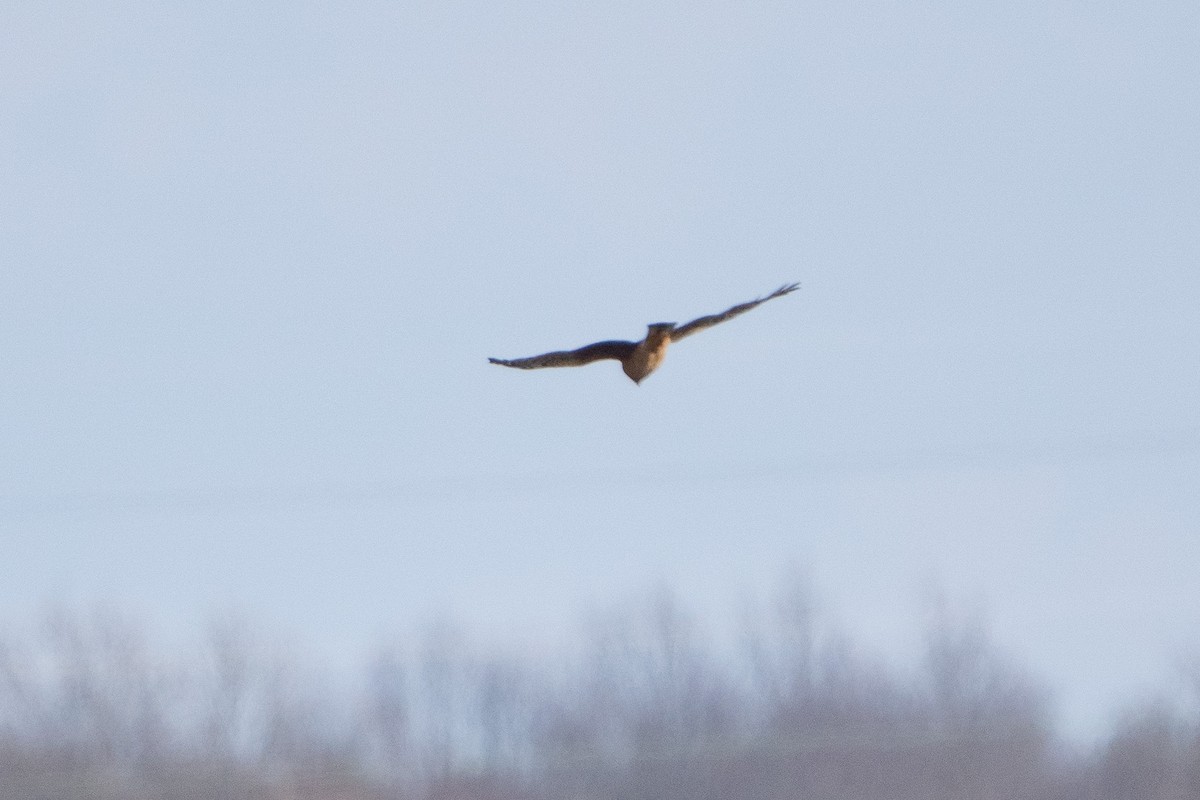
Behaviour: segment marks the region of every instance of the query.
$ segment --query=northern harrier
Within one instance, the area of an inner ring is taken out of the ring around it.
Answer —
[[[490,363],[522,369],[581,366],[602,359],[620,360],[624,373],[638,385],[662,363],[669,344],[741,314],[771,299],[785,295],[797,289],[800,284],[794,283],[783,286],[765,297],[738,305],[718,314],[701,317],[681,326],[671,323],[649,324],[647,336],[640,342],[613,340],[599,342],[569,351],[557,351],[531,357],[512,360],[489,358]]]

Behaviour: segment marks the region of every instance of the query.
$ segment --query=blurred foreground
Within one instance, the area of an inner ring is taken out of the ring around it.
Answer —
[[[0,638],[0,800],[244,798],[250,800],[361,798],[607,800],[842,798],[890,800],[1200,798],[1199,662],[1183,670],[1185,693],[1130,710],[1098,744],[1082,752],[1059,738],[1044,689],[994,649],[980,625],[937,614],[928,627],[921,664],[912,669],[889,666],[861,654],[850,640],[822,625],[807,590],[793,587],[764,609],[746,613],[732,642],[709,635],[668,595],[596,617],[578,644],[555,658],[535,660],[481,652],[448,626],[434,626],[413,646],[380,649],[351,688],[320,680],[263,634],[234,619],[215,622],[196,643],[167,652],[149,643],[142,627],[114,614],[51,612],[41,623]]]

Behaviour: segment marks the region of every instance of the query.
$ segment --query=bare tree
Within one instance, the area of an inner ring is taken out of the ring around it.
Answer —
[[[206,757],[217,761],[248,762],[260,758],[262,751],[262,717],[264,710],[254,705],[262,677],[255,653],[257,646],[251,632],[242,620],[228,617],[212,621],[208,627],[198,681],[199,685],[200,723]]]
[[[477,699],[483,763],[486,770],[493,774],[515,775],[526,771],[530,766],[531,753],[529,747],[536,702],[534,680],[530,670],[510,659],[492,657],[481,663],[478,675]]]
[[[431,781],[447,780],[469,763],[476,754],[476,730],[473,725],[472,688],[476,668],[474,655],[470,653],[461,631],[446,619],[438,619],[426,630],[415,670],[417,680],[414,701],[413,723],[421,751],[419,759],[421,769]]]
[[[399,782],[406,772],[412,770],[412,738],[410,728],[410,702],[408,683],[408,671],[401,656],[394,650],[382,650],[370,661],[359,721],[359,733],[361,741],[361,751],[368,764],[379,770],[392,782]]]
[[[819,639],[816,604],[810,584],[798,575],[791,575],[772,598],[768,609],[744,608],[741,617],[741,630],[749,679],[753,694],[764,707],[775,709],[802,705],[814,692],[817,679]]]
[[[944,605],[938,608],[926,636],[925,669],[929,719],[934,741],[939,742],[934,763],[942,794],[948,798],[1001,798],[1030,795],[1039,789],[1048,771],[1045,761],[1050,729],[1046,692],[994,649],[983,624],[977,619],[954,619]]]

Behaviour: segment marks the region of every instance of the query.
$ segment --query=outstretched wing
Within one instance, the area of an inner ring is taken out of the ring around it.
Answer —
[[[675,327],[671,333],[671,341],[674,342],[742,314],[771,299],[785,295],[799,288],[799,283],[792,283],[781,287],[767,296],[735,306],[719,314],[701,317],[683,325]]]
[[[634,342],[613,340],[595,343],[570,351],[557,351],[526,358],[512,360],[489,358],[490,363],[522,369],[533,369],[551,367],[566,367],[579,366],[603,359],[614,359],[623,361],[631,355],[636,346]]]

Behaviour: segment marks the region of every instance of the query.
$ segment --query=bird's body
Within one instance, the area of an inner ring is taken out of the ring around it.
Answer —
[[[659,367],[665,358],[666,352],[671,341],[670,333],[674,327],[674,323],[659,323],[650,325],[646,338],[636,345],[631,355],[622,361],[622,369],[629,378],[638,384]]]
[[[549,367],[579,366],[603,359],[614,359],[620,361],[625,375],[638,384],[661,365],[670,344],[745,312],[768,300],[788,294],[798,288],[798,284],[788,284],[765,297],[735,306],[719,314],[699,318],[681,326],[671,323],[656,323],[649,325],[646,336],[639,342],[612,340],[599,342],[569,351],[557,351],[522,359],[488,359],[492,363],[522,369],[533,369]]]

